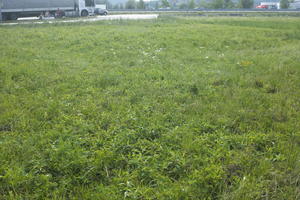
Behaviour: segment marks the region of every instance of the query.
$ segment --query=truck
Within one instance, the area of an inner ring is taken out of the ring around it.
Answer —
[[[93,15],[95,11],[95,4],[94,0],[0,0],[0,20],[2,19],[3,21],[8,20],[16,20],[20,17],[28,17],[39,16],[43,13],[47,12],[53,15],[58,11],[71,15],[84,16]]]
[[[260,5],[256,6],[257,9],[273,9],[277,10],[275,9],[280,9],[280,2],[260,2]]]
[[[107,15],[108,13],[106,4],[106,0],[94,0],[95,4],[95,14],[98,15]]]

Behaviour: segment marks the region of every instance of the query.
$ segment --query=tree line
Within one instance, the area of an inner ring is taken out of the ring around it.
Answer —
[[[248,9],[253,8],[254,4],[254,0],[240,0],[236,1],[228,0],[214,0],[210,1],[204,0],[184,0],[180,2],[178,2],[175,0],[167,0],[151,1],[137,0],[139,1],[133,0],[128,0],[124,3],[119,3],[112,5],[109,1],[105,2],[107,3],[107,8],[110,9],[158,9],[162,8],[179,9],[193,9],[197,8],[216,9],[228,9],[241,8]],[[295,1],[293,0],[280,0],[281,8],[287,8],[289,7],[289,3]]]

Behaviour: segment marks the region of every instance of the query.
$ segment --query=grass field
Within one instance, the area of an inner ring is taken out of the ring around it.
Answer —
[[[132,199],[168,199],[172,200],[203,199],[244,200],[263,199],[294,200],[300,198],[300,18],[278,17],[164,17],[154,21],[112,21],[89,23],[38,25],[0,26],[0,199],[89,199],[109,200]]]

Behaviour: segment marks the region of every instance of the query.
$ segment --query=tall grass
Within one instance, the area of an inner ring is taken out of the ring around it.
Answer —
[[[300,145],[300,64],[299,18],[215,18],[177,17],[160,19],[153,21],[133,21],[107,22],[0,27],[0,199],[299,199]]]

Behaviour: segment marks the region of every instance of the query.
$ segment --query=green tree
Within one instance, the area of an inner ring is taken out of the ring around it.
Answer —
[[[224,0],[224,7],[227,8],[234,8],[235,6],[233,2],[231,1],[233,0]]]
[[[289,0],[280,0],[280,8],[285,9],[289,8],[289,2],[290,4]]]
[[[145,9],[145,4],[143,0],[139,0],[138,5],[137,3],[137,8],[140,9]]]
[[[168,1],[169,0],[161,0],[162,6],[163,8],[170,7],[170,5]]]
[[[224,0],[213,0],[211,4],[212,6],[212,8],[216,9],[220,9],[226,7],[224,5],[224,3],[225,5]]]
[[[194,9],[195,7],[195,1],[194,0],[190,0],[188,4],[188,8],[190,9]]]
[[[179,9],[187,9],[188,6],[186,5],[188,4],[182,3],[179,5]]]
[[[253,8],[253,2],[254,4],[253,0],[240,0],[239,3],[239,7],[242,8]]]
[[[128,9],[135,9],[136,8],[136,4],[135,0],[128,0],[126,3],[125,8]]]
[[[199,7],[202,8],[211,8],[211,5],[206,2],[206,0],[200,0],[199,3]]]

